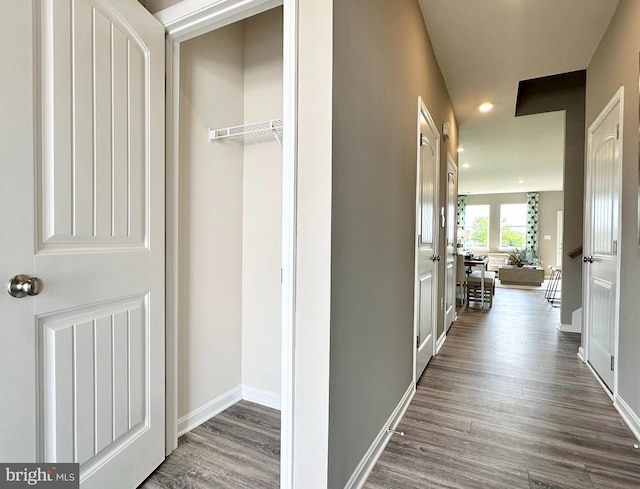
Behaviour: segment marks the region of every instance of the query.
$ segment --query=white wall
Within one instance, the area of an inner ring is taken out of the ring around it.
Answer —
[[[181,49],[180,180],[179,343],[179,394],[178,417],[186,415],[240,384],[241,380],[242,256],[242,173],[243,147],[239,143],[213,144],[208,142],[208,127],[226,127],[242,121],[244,106],[243,76],[244,72],[243,29],[241,25],[232,25],[183,43]]]
[[[245,147],[240,139],[208,143],[208,130],[282,117],[282,9],[278,8],[183,43],[181,49],[181,159],[179,375],[179,418],[193,413],[222,395],[242,386],[252,392],[250,399],[279,405],[281,348],[281,233],[282,196],[281,183],[282,151],[277,141]]]
[[[243,268],[242,301],[242,382],[245,387],[266,392],[276,397],[280,397],[281,345],[281,314],[282,194],[282,150],[274,138],[273,142],[256,145],[245,146],[244,158],[243,205],[243,243],[242,252]],[[247,123],[263,121],[282,117],[282,8],[276,8],[245,21],[244,95],[244,119]]]

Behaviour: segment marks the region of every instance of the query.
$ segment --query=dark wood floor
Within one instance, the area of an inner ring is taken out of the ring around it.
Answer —
[[[241,401],[180,438],[178,447],[166,460],[140,487],[144,489],[250,489],[279,488],[280,426],[280,412],[245,401]]]
[[[636,441],[589,370],[576,356],[580,335],[558,333],[559,310],[548,307],[542,292],[501,288],[496,293],[492,309],[487,311],[467,309],[453,325],[438,356],[433,358],[418,385],[416,395],[398,428],[405,436],[394,435],[366,483],[365,489],[506,488],[567,488],[640,488],[640,451],[633,448]]]

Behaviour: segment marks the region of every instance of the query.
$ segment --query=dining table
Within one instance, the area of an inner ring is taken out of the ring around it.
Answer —
[[[476,267],[480,267],[481,275],[481,306],[484,310],[485,294],[485,272],[486,272],[489,260],[488,256],[465,256],[464,260],[464,264],[468,269],[468,274],[470,274],[472,269]]]

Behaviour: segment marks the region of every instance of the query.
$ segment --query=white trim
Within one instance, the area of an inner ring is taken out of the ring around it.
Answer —
[[[180,46],[181,42],[279,5],[283,5],[283,108],[284,130],[282,180],[283,184],[282,233],[282,306],[281,433],[280,488],[291,489],[293,482],[293,435],[295,328],[296,233],[297,130],[298,12],[298,0],[185,0],[156,14],[167,30],[167,123],[166,127],[167,163],[166,175],[167,179],[167,263],[166,278],[167,282],[166,369],[167,375],[166,396],[167,415],[166,424],[166,449],[168,454],[176,447],[180,423],[177,417],[177,379],[178,297],[178,244],[179,160],[179,102]]]
[[[585,351],[583,347],[581,345],[578,350],[578,351],[577,355],[582,362],[586,363]]]
[[[296,289],[297,231],[297,196],[298,88],[298,0],[284,0],[283,7],[283,123],[282,202],[282,302],[281,361],[281,386],[280,403],[281,417],[280,448],[281,452],[280,463],[280,489],[293,488],[294,445],[294,426],[295,338]]]
[[[416,391],[414,382],[408,386],[405,393],[387,421],[383,426],[371,445],[345,485],[343,489],[359,489],[363,487],[369,475],[373,469],[376,463],[384,451],[392,435],[388,430],[395,429],[404,415]]]
[[[589,326],[590,304],[588,291],[589,287],[591,269],[587,266],[583,266],[582,294],[584,335],[583,339],[584,349],[584,360],[606,392],[613,399],[618,394],[618,368],[620,301],[620,280],[622,247],[620,246],[621,240],[622,212],[622,175],[624,143],[623,139],[624,131],[624,86],[621,86],[612,97],[589,127],[587,133],[587,144],[585,184],[585,204],[583,241],[584,245],[584,255],[592,254],[592,244],[590,239],[591,229],[591,208],[589,201],[591,194],[591,183],[590,176],[592,139],[594,131],[613,110],[618,106],[618,130],[619,134],[618,177],[617,187],[618,195],[618,218],[617,229],[618,252],[615,256],[616,282],[614,321],[614,347],[612,353],[614,357],[613,392],[611,392],[589,363],[589,339],[590,335]]]
[[[174,5],[156,13],[155,17],[163,24],[169,37],[175,41],[182,42],[260,13],[283,4],[283,0],[184,0]]]
[[[178,421],[178,437],[192,430],[201,424],[222,412],[242,399],[242,386],[237,386],[211,401],[183,416]]]
[[[561,332],[570,333],[581,333],[582,329],[580,325],[567,324],[559,323],[557,326],[557,330]]]
[[[179,158],[179,137],[171,137],[172,133],[177,135],[179,126],[179,112],[173,112],[179,108],[179,44],[167,38],[165,51],[166,65],[166,100],[165,104],[166,116],[165,122],[166,128],[165,152],[166,156],[165,181],[166,202],[165,207],[166,231],[165,249],[166,257],[165,285],[166,289],[165,371],[165,394],[166,398],[165,413],[165,452],[167,456],[178,447],[178,329],[179,251],[178,217],[179,213],[178,197],[179,181],[179,167],[175,163]]]
[[[622,418],[634,435],[639,442],[640,440],[640,418],[623,399],[623,398],[616,394],[614,401],[614,406],[619,413]]]
[[[442,333],[437,342],[435,350],[435,352],[437,355],[445,342],[447,338],[446,331]]]
[[[279,395],[272,392],[269,392],[258,388],[242,385],[242,399],[270,408],[280,410],[281,408],[281,399]]]

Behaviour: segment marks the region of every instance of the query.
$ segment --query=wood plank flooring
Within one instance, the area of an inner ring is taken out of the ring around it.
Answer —
[[[366,483],[365,489],[438,489],[523,488],[531,489],[640,488],[640,450],[633,448],[636,441],[589,370],[576,356],[580,341],[579,335],[558,333],[559,309],[550,308],[542,291],[498,289],[491,310],[466,309],[452,327],[440,353],[432,359],[417,387],[417,392],[397,430],[406,432],[404,438],[395,434]]]
[[[365,489],[494,489],[583,489],[588,488],[611,489],[640,488],[640,451],[633,448],[635,440],[588,369],[576,356],[580,335],[558,333],[559,310],[549,307],[541,291],[498,289],[491,310],[466,309],[454,324],[440,353],[433,358],[419,383],[416,395],[399,427],[406,435],[394,436],[365,485]],[[179,448],[141,485],[142,489],[258,489],[278,487],[280,415],[277,411],[242,401],[179,439]]]
[[[265,489],[279,487],[280,429],[280,412],[249,402],[241,401],[180,438],[178,447],[139,488],[146,489]]]

